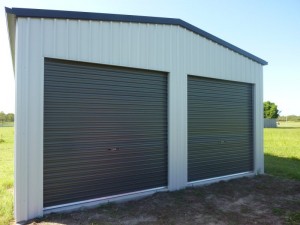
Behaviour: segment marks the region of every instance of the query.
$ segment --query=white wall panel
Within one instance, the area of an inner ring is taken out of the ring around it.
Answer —
[[[38,112],[42,110],[41,100],[43,95],[37,96],[36,93],[41,93],[41,84],[40,71],[42,71],[43,63],[43,59],[41,56],[41,49],[33,47],[36,45],[42,45],[42,36],[40,32],[36,35],[36,30],[41,30],[41,20],[34,20],[30,21],[29,32],[29,42],[28,49],[29,47],[28,62],[28,77],[29,81],[28,86],[28,127],[30,130],[28,137],[28,156],[29,160],[28,165],[28,184],[35,183],[35,179],[42,179],[42,171],[36,169],[35,165],[31,163],[31,159],[33,162],[38,161],[43,161],[43,152],[41,151],[33,152],[29,149],[42,149],[42,139],[35,139],[43,133],[42,127],[37,124],[42,123],[42,115]],[[42,198],[42,186],[40,182],[38,184],[28,187],[28,200],[29,216],[31,217],[37,214],[41,205],[39,205],[38,200]],[[34,61],[29,59],[32,58],[37,59]],[[34,80],[36,82],[31,82]]]
[[[55,52],[58,57],[62,58],[66,58],[68,55],[68,41],[69,37],[68,36],[68,32],[67,21],[65,20],[59,23],[55,23],[55,33],[59,33],[60,35],[66,37],[64,38],[60,38],[59,36],[55,35],[54,34],[55,44]]]
[[[181,56],[178,59],[180,64],[188,63],[190,73],[221,78],[254,83],[253,76],[246,74],[249,69],[244,63],[254,66],[257,63],[219,45],[215,43],[178,26],[141,24],[133,23],[101,22],[90,21],[62,20],[45,20],[46,31],[56,37],[52,43],[48,37],[45,41],[45,55],[58,58],[75,59],[86,61],[119,65],[127,65],[142,68],[170,70],[170,64],[168,63],[178,48],[190,50],[188,56],[183,52],[177,53]],[[54,51],[50,46],[54,44]],[[180,41],[177,43],[178,37],[180,37]]]
[[[28,200],[28,190],[27,186],[28,180],[28,173],[27,169],[28,165],[28,138],[27,134],[28,130],[28,119],[27,121],[28,113],[28,107],[27,109],[28,97],[27,95],[28,91],[28,65],[26,52],[29,52],[26,45],[28,41],[28,29],[29,23],[26,27],[26,20],[17,22],[16,39],[16,46],[17,54],[15,54],[15,91],[16,89],[15,98],[15,108],[16,112],[15,121],[15,154],[14,164],[15,174],[14,181],[15,179],[14,197],[15,195],[14,201],[15,217],[22,220],[28,218],[27,212],[28,210],[27,204]]]
[[[73,60],[77,60],[77,54],[78,48],[77,50],[78,36],[79,36],[77,31],[77,27],[79,22],[71,20],[69,20],[68,23],[68,42],[67,40],[68,48],[68,58],[72,58]],[[45,48],[45,52],[49,52],[46,50]],[[47,43],[46,41],[45,43]]]
[[[42,34],[44,21],[40,20],[24,19],[19,19],[18,24],[18,34],[16,42],[18,43],[16,66],[16,117],[15,156],[15,178],[16,182],[15,189],[15,216],[18,221],[27,219],[42,215],[43,199],[43,190],[42,186],[43,176],[43,75],[43,59],[42,55],[43,49],[38,47],[43,45],[44,34]]]
[[[254,84],[255,105],[255,172],[263,172],[262,113],[262,66],[255,62],[245,57],[179,26],[132,23],[56,19],[34,19],[18,18],[16,43],[17,47],[16,62],[16,176],[16,198],[18,202],[16,210],[16,221],[26,220],[35,216],[42,215],[43,211],[43,108],[43,57],[48,57],[146,69],[169,72],[169,190],[175,190],[187,186],[187,74],[191,75],[245,82]]]

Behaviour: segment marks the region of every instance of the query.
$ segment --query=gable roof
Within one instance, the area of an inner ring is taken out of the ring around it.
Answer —
[[[45,18],[70,19],[90,20],[107,21],[123,22],[142,23],[157,24],[174,25],[178,25],[203,37],[227,48],[256,62],[262,65],[266,65],[269,63],[264,60],[254,55],[231,44],[203,30],[184,21],[180,19],[158,17],[138,16],[100,13],[80,12],[71,11],[53,10],[33,9],[21,8],[5,8],[7,14],[14,15],[17,17]],[[12,51],[15,46],[11,46]],[[12,45],[12,39],[11,42]]]

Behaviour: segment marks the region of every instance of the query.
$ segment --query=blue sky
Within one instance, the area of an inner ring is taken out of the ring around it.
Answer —
[[[264,101],[270,100],[276,103],[281,111],[281,115],[300,114],[300,4],[300,0],[287,0],[283,1],[277,0],[201,0],[174,0],[170,1],[146,0],[86,0],[82,1],[68,0],[50,0],[46,1],[34,0],[5,0],[0,3],[0,79],[0,111],[9,112],[14,112],[14,78],[9,47],[5,17],[4,6],[11,7],[38,8],[96,12],[153,16],[180,18],[208,32],[257,56],[269,62],[269,65],[264,67]]]

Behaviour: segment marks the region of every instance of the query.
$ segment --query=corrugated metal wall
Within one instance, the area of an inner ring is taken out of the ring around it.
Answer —
[[[264,128],[276,128],[277,126],[277,120],[275,119],[266,119],[265,117],[264,122]]]
[[[215,77],[253,83],[257,80],[255,74],[259,73],[261,65],[198,35],[178,26],[114,22],[104,22],[72,20],[30,19],[31,23],[35,28],[39,27],[40,33],[36,35],[42,35],[44,40],[44,55],[55,58],[70,59],[82,61],[141,68],[161,70],[182,70],[190,74],[201,74],[204,76]],[[42,27],[48,28],[42,30]]]
[[[16,196],[18,203],[16,207],[17,219],[26,219],[43,214],[43,111],[44,57],[48,57],[97,63],[148,69],[169,72],[168,113],[168,144],[169,150],[168,179],[169,189],[173,190],[185,187],[187,183],[187,74],[250,83],[254,84],[254,91],[255,171],[263,172],[263,151],[262,88],[262,69],[261,65],[185,29],[178,26],[146,24],[114,22],[106,22],[71,20],[18,18],[16,40],[16,115],[16,154]]]

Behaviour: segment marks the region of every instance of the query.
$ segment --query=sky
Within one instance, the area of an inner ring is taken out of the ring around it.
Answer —
[[[79,11],[137,15],[153,16],[179,18],[208,32],[269,62],[269,64],[263,68],[264,72],[264,101],[270,101],[276,103],[282,115],[300,115],[300,0],[294,0],[191,0],[86,0],[82,1],[70,0],[0,0],[0,111],[7,113],[15,111],[14,101],[15,95],[14,77],[10,50],[9,47],[4,7],[34,8]]]

